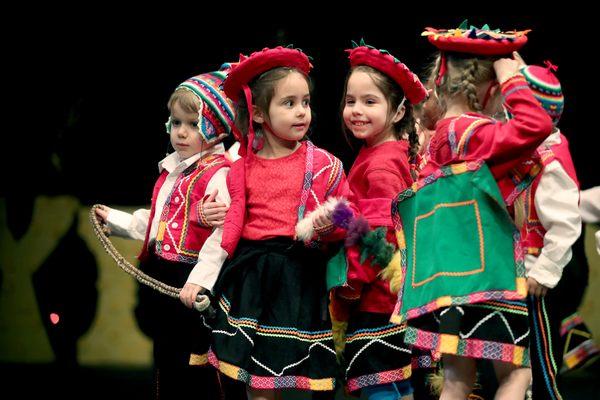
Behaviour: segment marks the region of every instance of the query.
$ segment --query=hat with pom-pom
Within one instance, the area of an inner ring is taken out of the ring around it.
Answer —
[[[219,70],[195,76],[186,80],[177,87],[176,90],[186,90],[194,94],[199,101],[200,107],[198,111],[199,117],[199,121],[198,126],[200,134],[207,143],[212,143],[220,140],[227,136],[231,131],[234,124],[234,116],[233,103],[224,92],[221,88],[221,86],[231,68],[231,64],[226,63],[221,66]],[[171,129],[171,118],[165,125],[169,134]]]
[[[540,103],[545,110],[552,119],[555,126],[558,122],[564,109],[564,97],[562,92],[561,85],[554,73],[558,68],[549,61],[545,61],[545,67],[533,65],[526,66],[521,71],[532,91],[535,97]]]

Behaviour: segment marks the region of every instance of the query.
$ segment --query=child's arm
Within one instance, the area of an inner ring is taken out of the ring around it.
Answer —
[[[203,245],[198,256],[198,262],[189,275],[188,279],[180,295],[180,299],[187,307],[192,308],[197,295],[205,290],[212,291],[222,266],[228,256],[227,252],[221,247],[221,241],[223,233],[223,225],[214,228],[212,232]],[[227,186],[226,181],[229,168],[221,168],[211,179],[208,184],[206,189],[205,194],[212,194],[216,189],[217,193],[215,199],[216,202],[225,204],[228,208],[231,200]]]
[[[368,170],[365,176],[368,182],[367,198],[358,200],[358,205],[361,213],[373,227],[381,226],[388,227],[386,238],[389,243],[395,243],[396,239],[392,228],[391,211],[391,201],[410,184],[403,179],[401,173],[390,168],[385,168],[385,161],[381,160],[380,166]],[[381,270],[387,266],[372,265],[370,260],[360,264],[360,247],[356,245],[347,249],[348,270],[347,277],[347,285],[336,290],[336,295],[345,299],[350,300],[359,298],[364,284],[372,283],[377,279]],[[409,173],[408,160],[406,160],[406,173]],[[401,168],[403,163],[396,166]]]
[[[581,233],[581,217],[579,209],[579,191],[577,186],[565,171],[558,161],[553,161],[544,168],[540,182],[535,195],[534,202],[539,219],[546,232],[544,236],[542,251],[528,272],[529,278],[548,288],[554,288],[557,284],[561,277],[563,269],[572,257],[571,247]]]
[[[343,240],[346,236],[346,230],[335,226],[332,221],[332,214],[320,208],[313,219],[313,224],[315,232],[316,232],[321,240],[331,242]],[[334,198],[348,200],[354,197],[347,180],[344,172],[341,172],[341,174],[338,185],[331,192],[327,200]],[[355,204],[349,202],[349,206],[355,216],[359,214]]]
[[[600,186],[596,186],[586,190],[582,190],[580,194],[580,208],[582,219],[584,223],[596,223],[600,222]]]
[[[552,121],[545,111],[534,97],[523,76],[519,73],[511,75],[514,60],[506,59],[500,59],[494,64],[501,87],[501,92],[504,99],[504,104],[514,118],[505,123],[498,122],[480,123],[476,119],[466,118],[459,118],[457,125],[456,149],[459,159],[469,160],[486,160],[490,162],[490,169],[496,178],[503,176],[520,162],[522,156],[531,154],[545,139],[552,132],[553,126]]]
[[[224,203],[215,201],[218,194],[218,189],[216,189],[209,195],[203,200],[201,205],[202,209],[198,211],[199,215],[201,213],[204,226],[213,227],[223,226],[226,214],[228,210],[229,206]]]
[[[102,206],[96,209],[96,214],[101,220],[107,224],[111,234],[116,236],[144,241],[146,232],[149,222],[150,210],[144,209],[140,209],[131,214],[102,205]]]

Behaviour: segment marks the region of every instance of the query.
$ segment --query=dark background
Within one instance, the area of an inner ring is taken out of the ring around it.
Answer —
[[[268,46],[294,44],[313,58],[315,87],[312,106],[315,113],[312,141],[341,157],[348,170],[356,153],[345,142],[340,129],[339,104],[348,64],[344,49],[351,47],[350,41],[364,38],[368,44],[388,50],[420,75],[435,50],[420,34],[425,26],[456,27],[466,15],[418,15],[383,9],[377,15],[359,8],[353,13],[322,15],[312,7],[310,17],[294,19],[274,16],[256,19],[229,16],[226,24],[218,13],[187,12],[148,16],[142,12],[125,14],[88,11],[74,17],[39,20],[32,39],[9,44],[15,55],[10,64],[22,78],[9,78],[9,82],[24,99],[9,102],[24,116],[8,120],[16,125],[6,152],[27,168],[34,166],[37,175],[34,183],[20,176],[1,188],[0,195],[17,196],[22,200],[41,194],[72,194],[86,204],[147,204],[157,171],[156,164],[164,155],[169,141],[163,126],[169,114],[165,104],[176,85],[190,76],[216,69],[224,61],[236,61],[240,52],[247,53]],[[593,87],[591,52],[583,48],[590,39],[591,28],[582,19],[587,14],[583,11],[578,19],[557,15],[468,15],[470,23],[480,26],[487,22],[492,28],[513,29],[533,29],[522,55],[528,63],[539,64],[548,59],[558,66],[566,103],[560,126],[570,140],[575,163],[584,188],[598,184],[594,168],[596,136],[593,132]],[[255,9],[249,16],[262,14]]]
[[[459,12],[467,5],[452,3],[453,12],[443,13],[436,4],[422,1],[410,3],[389,5],[382,3],[332,4],[334,12],[324,13],[320,7],[303,2],[267,4],[252,3],[241,8],[224,2],[207,4],[198,2],[180,9],[150,10],[145,5],[134,11],[98,3],[87,3],[80,9],[24,5],[23,13],[4,12],[3,36],[5,117],[2,146],[3,174],[0,196],[6,201],[7,221],[12,235],[18,239],[28,230],[35,198],[41,195],[68,195],[78,197],[82,204],[149,205],[151,190],[157,175],[157,162],[164,157],[169,142],[163,125],[169,115],[165,104],[176,85],[191,76],[216,69],[225,61],[236,61],[240,52],[245,54],[270,46],[293,44],[314,58],[313,141],[343,159],[347,171],[357,150],[347,146],[340,129],[339,104],[348,64],[344,49],[351,47],[350,41],[364,38],[368,44],[387,50],[420,74],[435,51],[420,34],[425,26],[456,28],[465,17],[477,27],[487,23],[494,29],[533,29],[522,55],[528,63],[539,64],[548,59],[556,64],[567,102],[560,126],[568,138],[583,189],[600,184],[597,171],[596,92],[594,33],[594,14],[574,3],[563,3],[554,14],[540,15],[518,8],[522,15],[508,13],[525,4],[493,3],[494,7],[505,12],[480,15]],[[50,388],[67,386],[78,380],[101,398],[115,385],[124,387],[130,398],[149,398],[150,376],[148,369],[123,371],[121,367],[79,369],[75,376],[50,366],[0,365],[0,374],[15,385],[21,379],[41,383],[30,387],[29,391],[44,393]],[[78,277],[82,293],[91,294],[91,301],[78,302],[72,292],[73,272],[67,268],[76,258],[78,271],[91,254],[79,237],[75,223],[52,257],[42,265],[38,281],[55,290],[39,303],[82,303],[87,309],[71,311],[79,317],[77,330],[67,336],[69,350],[96,313],[95,260],[90,259],[86,277]],[[574,388],[595,390],[588,376],[570,384]],[[55,346],[58,362],[61,354],[74,355]],[[576,19],[568,14],[572,9],[578,12]]]

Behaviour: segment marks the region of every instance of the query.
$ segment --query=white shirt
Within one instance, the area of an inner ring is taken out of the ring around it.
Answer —
[[[188,278],[188,282],[197,284],[208,290],[212,290],[222,266],[228,255],[226,251],[221,248],[221,242],[223,231],[223,227],[216,227],[206,240],[198,256],[198,261]],[[151,224],[149,240],[156,238],[160,219],[161,211],[179,176],[199,159],[210,154],[224,154],[224,147],[220,142],[209,149],[181,161],[176,151],[169,155],[158,163],[159,172],[166,170],[168,174],[157,196],[154,217]],[[113,235],[139,240],[144,240],[150,217],[150,210],[144,209],[137,210],[132,214],[109,208],[107,223]],[[210,178],[205,191],[205,195],[211,194],[216,188],[218,192],[215,200],[229,206],[231,201],[227,187],[226,180],[229,168],[222,168]]]
[[[600,185],[583,191],[581,193],[580,208],[583,222],[588,223],[596,223],[600,222]],[[595,234],[597,252],[600,254],[600,229]]]
[[[571,247],[578,238],[581,232],[581,215],[579,209],[579,191],[576,183],[572,180],[558,161],[554,160],[544,167],[534,199],[534,203],[539,220],[546,232],[543,239],[543,246],[539,256],[531,255],[525,255],[525,266],[529,277],[533,278],[539,283],[549,288],[555,288],[562,275],[563,269],[573,257]],[[560,143],[560,133],[557,129],[543,143],[550,145]]]

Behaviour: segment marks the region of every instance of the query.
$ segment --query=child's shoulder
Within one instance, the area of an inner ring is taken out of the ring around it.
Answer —
[[[343,162],[334,155],[328,151],[322,148],[315,146],[311,144],[313,148],[313,159],[315,164],[323,166],[331,165],[335,165],[339,164],[341,166]]]
[[[482,127],[487,126],[494,125],[499,122],[490,117],[482,114],[470,112],[458,116],[446,119],[444,124],[440,124],[441,130],[446,130],[450,135],[457,134],[464,135],[462,134],[467,134],[467,136]]]

